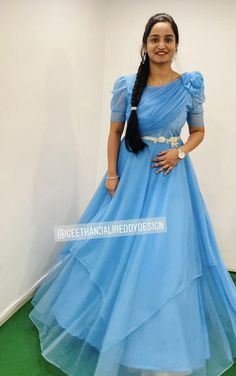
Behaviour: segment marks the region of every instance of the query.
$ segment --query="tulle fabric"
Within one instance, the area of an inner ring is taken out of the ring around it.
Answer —
[[[34,307],[29,316],[39,330],[42,356],[71,376],[218,376],[231,366],[236,355],[236,288],[225,266],[219,250],[208,212],[203,199],[189,155],[176,165],[169,175],[157,174],[150,167],[150,162],[158,152],[173,146],[165,144],[148,142],[148,147],[136,155],[127,151],[123,137],[121,141],[117,167],[120,180],[114,196],[110,196],[105,188],[105,174],[78,223],[84,223],[158,217],[166,217],[167,231],[159,233],[87,239],[67,242],[59,254],[55,263],[31,301]],[[146,87],[139,106],[142,134],[176,135],[181,129],[190,109],[198,118],[198,122],[204,126],[202,102],[204,98],[203,81],[200,72],[181,75],[181,79],[161,88]],[[135,77],[130,75],[115,82],[112,101],[112,118],[120,119],[128,114],[128,103]],[[199,79],[202,84],[198,89]]]
[[[205,102],[204,79],[202,73],[198,71],[192,72],[185,72],[181,74],[180,78],[168,84],[159,87],[153,86],[146,86],[142,94],[140,102],[137,111],[139,122],[139,127],[142,135],[151,133],[152,134],[161,131],[170,135],[179,134],[186,121],[188,125],[197,126],[205,126],[203,103]],[[111,112],[110,121],[128,121],[131,110],[131,100],[132,92],[136,77],[136,74],[128,74],[130,75],[118,77],[113,86],[112,94],[113,94],[110,105]]]

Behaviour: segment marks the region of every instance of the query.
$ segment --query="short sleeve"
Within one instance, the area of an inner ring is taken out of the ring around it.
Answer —
[[[119,76],[114,83],[112,91],[112,96],[110,104],[111,113],[110,116],[110,120],[113,121],[120,121],[122,122],[126,120],[127,99],[127,91],[126,76]]]
[[[186,87],[191,95],[191,97],[189,103],[187,107],[187,121],[188,125],[193,126],[205,126],[204,117],[204,111],[203,104],[205,101],[204,83],[204,79],[202,73],[198,71],[197,71],[190,73],[188,78],[186,79],[185,84]]]

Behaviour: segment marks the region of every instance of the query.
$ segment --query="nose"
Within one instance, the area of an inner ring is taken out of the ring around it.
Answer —
[[[160,48],[164,48],[165,46],[165,41],[162,39],[160,39],[158,43],[158,47]]]

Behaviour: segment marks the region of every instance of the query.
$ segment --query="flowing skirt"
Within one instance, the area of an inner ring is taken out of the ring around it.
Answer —
[[[167,228],[162,232],[67,241],[58,256],[54,265],[32,299],[33,308],[29,316],[39,331],[42,354],[47,360],[71,376],[219,376],[232,365],[236,356],[236,288],[223,262],[208,213],[202,197],[189,155],[178,163],[168,175],[156,174],[149,164],[157,153],[171,146],[164,144],[148,142],[148,147],[136,155],[127,151],[123,138],[120,145],[117,167],[120,180],[113,198],[105,188],[105,174],[78,223],[91,223],[159,217],[165,217]]]

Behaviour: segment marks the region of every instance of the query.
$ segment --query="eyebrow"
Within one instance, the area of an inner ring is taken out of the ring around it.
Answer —
[[[170,36],[174,37],[175,36],[171,34],[168,34],[164,36]],[[154,36],[161,36],[157,34],[152,34],[151,37]]]

